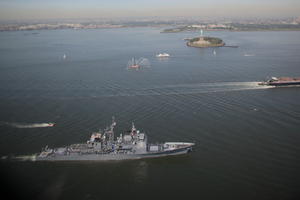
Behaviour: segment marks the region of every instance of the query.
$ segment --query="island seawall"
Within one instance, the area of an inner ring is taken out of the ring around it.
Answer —
[[[214,37],[197,37],[192,39],[187,42],[187,46],[203,48],[210,47],[221,47],[225,45],[225,44],[222,39]]]

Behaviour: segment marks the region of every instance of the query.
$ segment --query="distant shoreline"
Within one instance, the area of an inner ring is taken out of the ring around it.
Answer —
[[[52,23],[20,24],[0,24],[0,32],[5,31],[27,31],[50,30],[60,30],[69,29],[73,30],[92,29],[104,29],[127,28],[134,28],[151,27],[156,28],[170,26],[170,24],[164,23],[152,23],[148,23],[140,24],[129,23],[121,24],[112,24],[106,23],[102,24],[92,23]],[[170,28],[162,30],[161,33],[169,33],[192,32],[197,32],[201,30],[208,31],[230,31],[235,32],[258,31],[300,31],[300,24],[216,24],[206,24],[204,25],[185,25],[178,27]]]
[[[231,31],[235,32],[250,31],[300,31],[300,24],[207,24],[203,25],[190,25],[182,26],[166,29],[165,29],[160,33],[170,33],[189,32],[196,32],[201,30],[208,31]]]

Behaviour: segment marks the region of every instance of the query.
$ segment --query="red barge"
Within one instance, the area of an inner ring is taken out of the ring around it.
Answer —
[[[300,77],[295,78],[289,77],[279,77],[281,78],[272,77],[272,78],[266,81],[258,83],[259,85],[276,86],[300,86]]]

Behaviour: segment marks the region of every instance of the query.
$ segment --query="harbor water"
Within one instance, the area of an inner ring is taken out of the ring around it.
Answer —
[[[187,32],[167,34],[160,32],[163,28],[121,28],[116,29],[80,30],[52,30],[0,32],[0,156],[29,156],[38,152],[45,146],[58,147],[87,141],[91,133],[109,125],[113,115],[118,123],[114,135],[126,132],[134,121],[137,128],[147,133],[149,142],[196,142],[195,150],[188,155],[129,161],[93,162],[65,162],[1,161],[1,178],[6,193],[17,199],[73,199],[152,198],[183,199],[193,198],[210,200],[215,199],[288,199],[298,199],[300,195],[300,87],[276,88],[256,84],[273,76],[278,77],[283,76],[300,77],[300,32],[295,31],[235,32],[204,32],[204,35],[222,38],[228,46],[240,46],[236,48],[194,48],[186,46],[184,38],[190,38],[201,34],[196,32]],[[147,58],[151,65],[137,69],[127,70],[127,62],[133,58]],[[167,53],[171,56],[167,58],[156,58],[158,53]],[[55,123],[55,127],[48,127],[46,123]]]

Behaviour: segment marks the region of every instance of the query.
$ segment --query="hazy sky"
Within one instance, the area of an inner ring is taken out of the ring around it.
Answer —
[[[172,16],[188,16],[211,17],[279,17],[300,16],[300,0],[0,0],[0,20],[15,19],[42,19],[65,18],[90,18],[113,17],[123,17]]]

